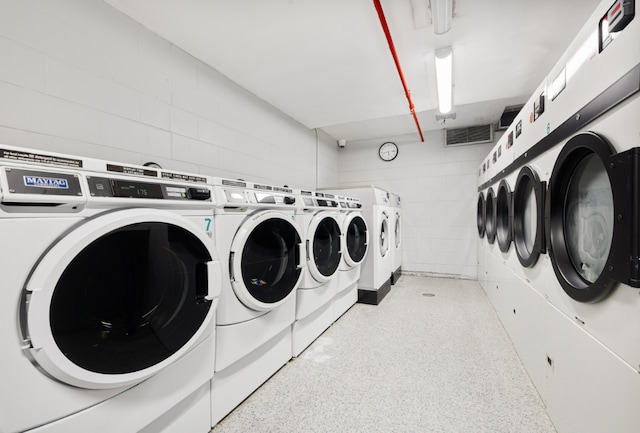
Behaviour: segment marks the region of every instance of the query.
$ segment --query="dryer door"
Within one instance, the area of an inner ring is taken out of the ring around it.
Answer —
[[[482,238],[485,236],[485,205],[486,207],[484,195],[481,191],[478,196],[477,207],[477,228],[479,237]]]
[[[511,245],[512,236],[511,213],[511,207],[512,195],[508,183],[504,180],[502,180],[499,185],[496,199],[495,208],[496,232],[496,236],[499,248],[502,252],[507,252]]]
[[[313,218],[308,228],[307,251],[307,268],[313,278],[319,282],[326,282],[334,275],[338,268],[342,256],[341,247],[341,233],[340,228],[335,218],[325,213],[318,213]]]
[[[584,302],[595,302],[607,296],[618,281],[638,287],[637,273],[633,275],[638,263],[632,264],[632,258],[638,254],[632,251],[633,238],[637,236],[637,217],[634,213],[634,208],[637,180],[633,165],[637,159],[637,148],[618,154],[604,138],[594,133],[581,133],[569,140],[558,156],[549,183],[548,203],[549,221],[549,251],[556,276],[566,293],[576,300]]]
[[[232,242],[230,257],[231,283],[237,297],[246,306],[257,311],[266,311],[271,310],[282,304],[293,294],[299,283],[302,268],[303,246],[299,232],[292,220],[293,216],[276,211],[260,211],[247,217],[242,223]]]
[[[546,183],[540,181],[538,176],[532,168],[525,166],[519,172],[513,194],[513,239],[518,259],[523,267],[533,267],[537,261],[539,255],[545,251],[544,240],[544,196]]]
[[[485,212],[486,234],[487,240],[489,244],[494,244],[497,230],[496,225],[495,202],[495,197],[494,193],[493,188],[489,188],[486,198],[485,205]]]
[[[368,247],[369,235],[365,220],[359,215],[355,213],[348,213],[345,218],[343,225],[346,231],[344,235],[344,239],[346,246],[346,250],[347,254],[343,254],[344,260],[349,267],[353,267],[362,262],[366,255]]]
[[[164,368],[195,346],[204,332],[210,329],[221,284],[218,259],[204,230],[185,218],[170,212],[148,209],[129,209],[104,214],[83,221],[57,241],[42,257],[33,270],[24,290],[21,311],[21,326],[27,353],[38,366],[58,380],[78,387],[98,389],[119,387],[139,382]]]

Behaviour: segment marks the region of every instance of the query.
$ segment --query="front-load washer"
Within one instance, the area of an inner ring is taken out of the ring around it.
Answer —
[[[338,219],[342,234],[342,259],[339,266],[337,291],[333,301],[333,321],[337,320],[358,301],[358,283],[360,276],[361,266],[367,254],[369,241],[369,233],[366,222],[362,216],[362,205],[359,199],[353,197],[337,196],[340,205]]]
[[[338,202],[334,194],[304,190],[296,190],[296,219],[305,247],[306,263],[296,295],[296,316],[292,328],[292,355],[296,357],[333,323],[333,300],[338,290],[338,270],[342,257],[342,234],[338,219]]]
[[[296,199],[291,188],[266,185],[239,180],[211,178],[217,203],[214,213],[214,242],[222,261],[222,284],[216,326],[216,348],[215,373],[212,382],[212,425],[216,424],[290,359],[292,347],[291,327],[295,319],[296,301],[296,290],[300,282],[304,265],[304,246],[295,216]]]
[[[390,193],[390,203],[393,209],[391,213],[392,217],[391,226],[391,246],[392,262],[391,284],[394,286],[399,279],[401,274],[402,260],[402,215],[401,200],[400,196],[394,193]]]
[[[389,293],[391,286],[390,278],[392,267],[391,246],[390,242],[392,237],[390,233],[393,208],[389,205],[389,192],[374,186],[357,186],[322,189],[328,192],[359,198],[362,205],[362,215],[370,233],[369,251],[362,264],[360,279],[358,285],[358,302],[377,305]]]
[[[209,233],[213,205],[211,188],[205,184],[159,178],[159,172],[142,167],[113,164],[71,156],[0,145],[0,231],[4,246],[0,251],[0,273],[4,276],[0,308],[2,355],[0,406],[0,432],[141,431],[185,401],[208,399],[213,357],[215,315],[221,283],[219,262]],[[211,416],[209,408],[194,415]]]

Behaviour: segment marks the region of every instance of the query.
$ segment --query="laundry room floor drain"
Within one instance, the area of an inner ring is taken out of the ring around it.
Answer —
[[[434,293],[430,293],[426,292],[428,293],[422,293],[422,296],[427,297],[435,297],[435,294]]]

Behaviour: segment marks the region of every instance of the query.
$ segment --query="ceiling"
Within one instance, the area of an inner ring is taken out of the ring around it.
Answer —
[[[307,127],[321,129],[336,139],[360,140],[406,134],[418,134],[403,88],[372,0],[104,0],[109,4],[208,65]],[[434,34],[428,0],[380,0],[406,81],[423,131],[496,122],[506,106],[525,102],[540,83],[595,8],[600,0],[456,0],[451,31],[441,35]],[[456,120],[437,121],[437,93],[435,79],[434,50],[449,46],[453,49],[453,110]]]

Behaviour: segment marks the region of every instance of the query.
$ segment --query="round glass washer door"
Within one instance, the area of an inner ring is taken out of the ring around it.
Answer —
[[[511,193],[508,183],[504,180],[502,180],[499,185],[496,200],[495,209],[496,231],[496,236],[499,248],[503,252],[507,252],[510,247],[512,238],[511,215]]]
[[[365,220],[359,215],[355,213],[351,213],[347,215],[343,224],[343,228],[345,228],[345,233],[343,237],[346,248],[342,248],[348,253],[343,255],[345,263],[350,267],[355,266],[363,261],[367,253],[369,238],[368,239],[369,234]]]
[[[379,249],[381,257],[385,257],[389,250],[389,215],[385,212],[381,212],[380,230],[379,239]]]
[[[307,239],[307,268],[314,279],[320,282],[326,282],[336,273],[342,256],[341,247],[341,233],[340,228],[335,218],[324,213],[320,213],[315,215],[310,224],[308,229],[308,233],[313,235],[311,239]]]
[[[496,226],[495,203],[495,197],[493,189],[489,188],[486,198],[485,215],[485,224],[486,229],[487,241],[491,244],[495,243],[496,233]]]
[[[248,307],[257,311],[269,311],[286,302],[293,294],[299,283],[302,269],[301,259],[304,253],[300,235],[290,216],[277,211],[259,211],[245,218],[233,240],[230,253],[231,281],[234,292],[240,301]]]
[[[115,388],[140,382],[169,365],[193,347],[211,323],[215,306],[213,299],[218,296],[221,284],[219,263],[211,241],[200,227],[174,213],[151,209],[128,209],[109,213],[82,221],[56,242],[42,257],[34,269],[25,287],[21,309],[21,333],[31,344],[28,354],[37,365],[50,375],[62,382],[82,388],[99,389]]]
[[[519,172],[513,194],[513,240],[518,258],[522,266],[531,267],[535,265],[539,256],[544,250],[544,187],[535,171],[526,165]]]
[[[595,302],[603,298],[610,292],[614,285],[610,272],[616,269],[612,255],[614,249],[616,203],[607,161],[613,150],[609,143],[594,133],[582,133],[569,140],[559,155],[553,170],[549,186],[550,194],[550,243],[549,248],[554,269],[561,285],[568,295],[581,302]],[[618,233],[620,239],[626,235]]]

